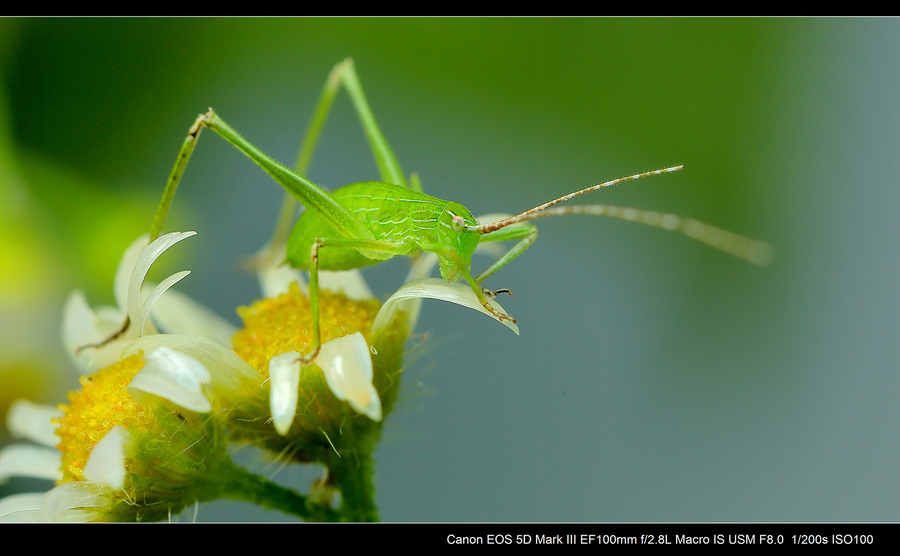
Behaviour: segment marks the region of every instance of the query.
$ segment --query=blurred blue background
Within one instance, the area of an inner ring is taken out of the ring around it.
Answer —
[[[372,108],[406,172],[419,172],[426,192],[463,203],[475,213],[516,212],[594,183],[644,170],[684,163],[685,171],[597,192],[584,200],[681,214],[771,243],[778,253],[773,265],[761,269],[674,234],[612,219],[577,217],[542,220],[536,245],[486,283],[516,291],[502,304],[520,323],[521,337],[474,312],[437,301],[425,302],[418,330],[428,334],[423,352],[404,375],[403,401],[388,419],[376,459],[378,500],[385,521],[898,521],[900,441],[898,309],[900,206],[897,151],[900,127],[900,21],[872,19],[38,19],[0,20],[0,412],[17,396],[58,404],[78,380],[61,351],[58,329],[62,303],[71,288],[84,288],[92,304],[112,303],[112,276],[122,250],[146,229],[188,126],[210,106],[252,142],[282,162],[291,163],[326,75],[343,57],[353,56]],[[197,230],[200,234],[162,259],[168,271],[194,271],[179,287],[239,325],[235,309],[259,296],[255,278],[239,270],[238,257],[255,252],[270,236],[281,190],[254,165],[212,133],[203,135],[185,177],[166,230]],[[378,178],[375,165],[346,95],[339,96],[308,177],[329,188]],[[198,520],[282,520],[284,515],[223,501],[200,507]],[[364,271],[374,292],[384,299],[401,284],[407,264],[397,260]],[[313,474],[287,467],[274,479],[305,490]],[[41,481],[11,481],[0,494],[49,488]],[[250,460],[261,473],[278,469]]]

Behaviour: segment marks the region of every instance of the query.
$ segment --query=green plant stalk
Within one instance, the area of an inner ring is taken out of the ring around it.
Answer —
[[[372,522],[380,520],[375,501],[374,472],[374,461],[371,450],[367,450],[368,445],[362,450],[339,457],[336,453],[327,463],[331,482],[340,490],[342,503],[339,512],[343,521],[364,522]],[[375,441],[363,443],[370,444],[373,449]]]
[[[333,509],[313,503],[304,496],[292,490],[276,484],[261,476],[249,472],[237,466],[232,466],[231,473],[223,487],[225,497],[236,500],[251,502],[267,509],[276,510],[299,517],[307,521],[338,521],[341,515]]]

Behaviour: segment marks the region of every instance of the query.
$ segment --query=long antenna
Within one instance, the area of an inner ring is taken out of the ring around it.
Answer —
[[[680,233],[727,253],[755,264],[763,266],[769,264],[774,259],[774,250],[770,245],[762,241],[750,238],[689,218],[647,210],[607,205],[577,205],[565,207],[557,207],[531,214],[526,218],[533,219],[550,216],[581,214],[608,216],[664,229]]]
[[[625,177],[619,178],[591,186],[558,198],[533,208],[518,215],[502,220],[488,224],[480,225],[473,228],[480,234],[487,234],[522,221],[538,217],[535,214],[555,205],[569,200],[573,198],[590,192],[609,187],[624,182],[651,176],[674,172],[683,169],[684,165],[677,165],[672,167],[640,173]]]

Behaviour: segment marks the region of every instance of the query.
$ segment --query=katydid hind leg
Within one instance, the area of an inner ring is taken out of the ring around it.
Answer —
[[[362,127],[371,147],[382,178],[386,182],[404,185],[402,169],[373,116],[354,69],[352,59],[347,58],[332,69],[321,92],[300,148],[293,170],[300,176],[305,176],[308,171],[323,128],[330,114],[333,103],[343,83],[347,89]],[[271,243],[276,249],[285,245],[296,216],[297,200],[288,193],[285,197]]]
[[[178,186],[197,142],[202,129],[205,116],[201,115],[190,128],[177,157],[175,164],[168,180],[153,220],[150,232],[150,243],[160,236],[162,228]]]
[[[191,127],[182,145],[158,206],[151,226],[149,242],[151,243],[160,237],[162,228],[181,178],[185,170],[198,139],[203,126],[202,121],[204,116],[200,116]],[[126,316],[124,323],[120,329],[100,342],[79,347],[76,351],[76,355],[85,349],[98,348],[102,347],[126,333],[131,325],[130,318]]]
[[[341,75],[346,62],[341,62],[334,67],[326,80],[315,106],[309,123],[300,146],[294,166],[294,171],[301,176],[305,176],[309,169],[323,129],[341,85]],[[291,229],[296,218],[298,201],[290,193],[286,192],[272,238],[268,246],[272,251],[279,253],[283,250],[287,242]]]
[[[335,66],[326,82],[315,108],[295,164],[296,172],[292,172],[254,147],[217,116],[212,110],[197,118],[183,143],[151,225],[151,241],[159,237],[171,203],[203,127],[209,127],[254,161],[291,195],[283,204],[270,245],[275,248],[285,244],[295,217],[297,200],[309,210],[315,210],[323,215],[342,237],[374,239],[371,233],[345,209],[331,199],[326,191],[302,177],[307,171],[321,133],[341,84],[347,89],[376,159],[382,178],[386,182],[407,186],[402,170],[397,160],[373,116],[355,70],[352,60],[348,58]]]
[[[383,181],[387,183],[408,187],[405,177],[398,161],[382,132],[375,119],[363,90],[352,59],[348,58],[336,66],[335,71],[339,68],[341,81],[350,96],[373,153]]]
[[[177,160],[169,179],[151,229],[151,236],[158,236],[160,232],[171,201],[174,196],[185,168],[203,127],[209,128],[230,143],[254,162],[309,210],[314,210],[326,220],[339,235],[346,238],[373,238],[371,232],[345,208],[338,203],[322,188],[290,170],[261,151],[245,139],[221,119],[211,108],[207,113],[200,116],[191,127],[179,153]]]

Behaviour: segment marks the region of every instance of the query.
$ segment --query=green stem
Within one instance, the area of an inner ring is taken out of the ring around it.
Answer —
[[[278,510],[288,514],[297,516],[307,521],[338,521],[340,516],[336,511],[330,508],[312,503],[304,496],[272,482],[261,476],[253,474],[234,465],[231,476],[224,486],[226,496],[232,499],[250,502],[268,509]]]
[[[374,474],[374,461],[370,453],[360,452],[346,454],[344,457],[334,457],[328,462],[328,466],[331,480],[339,489],[341,493],[342,504],[340,510],[342,519],[347,521],[366,522],[379,521],[379,516],[375,501]]]

